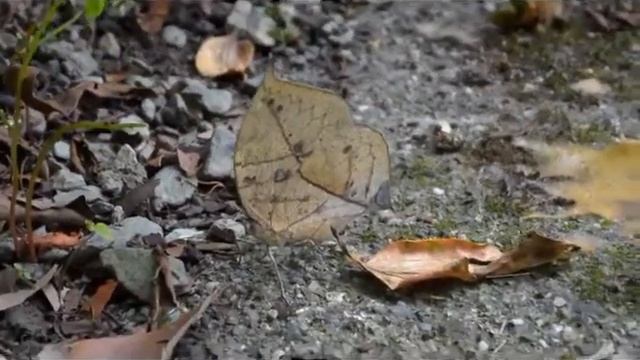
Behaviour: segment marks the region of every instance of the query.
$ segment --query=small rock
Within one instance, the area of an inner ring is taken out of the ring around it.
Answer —
[[[486,352],[489,348],[489,347],[488,343],[483,340],[481,340],[478,344],[478,351],[481,352]]]
[[[77,187],[72,190],[68,191],[60,191],[56,193],[53,197],[53,206],[58,207],[63,207],[69,204],[83,195],[87,203],[103,198],[100,188],[92,185],[87,185],[82,187]]]
[[[443,196],[445,194],[445,190],[437,187],[434,187],[432,190],[435,195],[439,196]]]
[[[144,237],[149,235],[156,234],[163,236],[163,231],[161,226],[145,217],[139,216],[130,217],[123,220],[117,225],[111,227],[112,229],[113,241],[115,242],[114,246],[119,245],[126,246],[126,244],[138,238]]]
[[[226,127],[224,126],[217,126],[211,140],[210,150],[202,171],[205,176],[212,178],[228,178],[233,177],[233,157],[235,148],[236,138],[235,134]]]
[[[179,228],[175,229],[168,234],[167,235],[164,240],[168,243],[178,240],[194,240],[198,241],[203,239],[205,235],[205,232],[194,228]]]
[[[214,221],[213,225],[222,230],[227,229],[232,230],[237,240],[238,239],[244,237],[246,234],[246,230],[244,226],[240,223],[232,219],[226,218],[222,218]]]
[[[141,142],[148,139],[150,135],[150,130],[148,124],[136,114],[130,114],[123,117],[118,120],[118,124],[136,124],[139,126],[125,128],[120,131],[132,137],[137,138],[137,144]]]
[[[521,326],[525,324],[524,320],[520,318],[516,318],[511,320],[511,324],[515,326]]]
[[[174,166],[170,166],[162,169],[154,176],[154,180],[158,178],[159,182],[155,189],[154,206],[158,211],[165,206],[180,206],[189,200],[195,192],[196,184],[191,180],[183,175],[179,168]]]
[[[259,45],[270,47],[275,45],[275,41],[270,35],[277,27],[276,22],[271,18],[265,14],[264,8],[255,6],[250,2],[246,0],[238,0],[235,3],[231,13],[227,19],[227,25],[231,26],[237,29],[245,32]]]
[[[62,160],[69,160],[70,158],[70,146],[68,142],[60,140],[55,143],[54,142],[53,151],[53,155]]]
[[[434,150],[438,153],[448,153],[455,152],[461,149],[464,143],[464,139],[458,130],[453,128],[448,122],[444,121],[439,121],[433,128],[432,132],[434,140]]]
[[[379,217],[381,222],[383,223],[387,223],[391,221],[392,220],[397,218],[397,215],[390,209],[385,209],[377,212],[378,217]]]
[[[574,342],[579,339],[579,335],[572,327],[568,326],[564,326],[563,330],[562,331],[562,337],[564,341],[569,342]]]
[[[553,301],[553,305],[556,307],[562,307],[566,305],[567,303],[565,299],[561,297],[555,297]]]
[[[56,174],[51,177],[51,182],[53,190],[65,191],[86,186],[85,180],[83,176],[79,174],[72,172],[66,168],[61,168]]]
[[[100,186],[104,191],[118,196],[124,189],[132,189],[143,183],[147,178],[146,168],[138,162],[135,150],[127,144],[121,147],[113,161],[100,164],[100,170],[97,176],[97,180]]]
[[[603,95],[607,94],[611,92],[611,87],[608,85],[595,78],[590,78],[581,80],[569,86],[571,89],[583,95],[587,95],[596,96]]]
[[[107,32],[99,39],[98,44],[99,48],[103,50],[106,54],[113,58],[119,58],[121,55],[121,48],[119,43],[117,39],[113,33]]]
[[[115,275],[118,281],[130,292],[140,299],[149,303],[153,303],[154,299],[154,293],[155,275],[157,267],[156,261],[151,250],[135,248],[119,248],[103,250],[100,254],[100,259],[103,266],[111,270]],[[169,257],[169,264],[173,278],[171,282],[178,293],[182,292],[190,283],[190,279],[185,270],[184,263],[177,258]]]
[[[80,75],[81,77],[85,77],[97,72],[99,69],[99,65],[88,50],[77,51],[72,43],[65,41],[57,41],[42,45],[41,49],[43,52],[64,60],[63,65],[68,75]]]
[[[354,32],[352,28],[345,24],[343,18],[340,16],[335,16],[334,19],[326,23],[322,26],[322,30],[328,35],[330,41],[336,44],[340,45],[344,45],[352,41],[354,37]]]
[[[212,114],[222,114],[228,112],[232,105],[232,93],[226,90],[214,89],[209,89],[204,83],[194,82],[189,82],[187,86],[181,92],[184,98],[188,103],[192,103]]]
[[[150,89],[156,86],[156,82],[154,78],[141,76],[139,75],[129,75],[126,80],[126,83],[130,85],[146,88]]]
[[[146,98],[141,102],[141,107],[142,113],[146,120],[151,121],[155,118],[156,110],[156,104],[151,100],[152,99]]]
[[[162,123],[173,128],[180,129],[186,129],[198,123],[198,118],[197,118],[191,114],[187,106],[183,97],[179,94],[174,94],[167,99],[167,104],[159,111],[160,120]]]
[[[187,42],[187,36],[186,32],[182,29],[176,26],[172,25],[167,25],[169,26],[164,27],[162,34],[163,40],[168,44],[178,48],[181,48],[185,46]]]
[[[312,280],[310,284],[308,286],[309,291],[316,294],[323,294],[324,290],[320,284],[315,280]]]
[[[15,49],[16,46],[18,41],[16,36],[15,35],[8,32],[1,32],[0,35],[0,50],[5,51],[9,51]]]

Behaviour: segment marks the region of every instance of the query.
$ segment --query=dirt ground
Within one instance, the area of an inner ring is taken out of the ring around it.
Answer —
[[[267,247],[250,235],[239,240],[241,252],[233,256],[206,254],[186,266],[196,283],[182,298],[189,305],[196,304],[212,285],[225,288],[222,294],[183,338],[174,353],[177,359],[640,359],[640,249],[629,243],[615,223],[596,216],[527,219],[522,216],[532,211],[555,214],[566,204],[544,193],[530,156],[512,145],[513,138],[601,145],[620,137],[640,137],[640,37],[638,31],[590,32],[574,22],[561,31],[501,33],[486,20],[495,2],[416,1],[322,7],[327,16],[341,15],[354,38],[338,45],[317,34],[306,44],[260,49],[253,71],[260,76],[271,56],[281,77],[332,89],[346,96],[355,120],[383,131],[391,150],[393,211],[362,216],[346,230],[343,241],[362,252],[373,253],[389,239],[456,236],[508,247],[532,230],[557,236],[581,232],[603,239],[604,246],[594,254],[577,254],[570,262],[546,266],[523,275],[470,284],[448,281],[429,283],[411,291],[393,292],[349,264],[335,244],[284,246],[273,249],[289,304],[285,304]],[[152,69],[145,77],[157,79],[171,75],[199,78],[192,64],[193,54],[209,28],[221,33],[218,22],[180,8],[167,21],[189,33],[187,44],[179,49],[156,43],[147,44],[133,36],[124,19],[105,19],[98,23],[98,31],[114,31],[124,51],[120,59],[97,58],[104,73],[117,69],[123,59],[141,59]],[[45,343],[65,340],[54,325],[28,325],[11,317],[36,317],[32,324],[54,324],[60,316],[34,308],[15,315],[0,314],[0,343],[18,358],[32,358]],[[106,307],[109,315],[90,335],[126,332],[146,322],[150,306],[125,298]],[[599,97],[584,96],[570,89],[570,84],[593,75],[611,85],[611,92]],[[195,223],[209,224],[213,219],[204,213],[188,218],[175,217],[165,212],[155,219],[167,230]],[[234,93],[234,112],[240,115],[246,110],[252,96],[240,83],[217,83]],[[203,121],[238,123],[242,116],[221,116]],[[444,141],[433,136],[435,128],[452,127]],[[233,218],[246,226],[246,216],[239,210]]]

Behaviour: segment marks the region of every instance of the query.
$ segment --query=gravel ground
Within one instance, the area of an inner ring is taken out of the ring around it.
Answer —
[[[295,47],[276,47],[270,52],[282,77],[330,88],[345,95],[356,120],[383,131],[390,146],[393,170],[393,210],[359,218],[346,232],[343,240],[360,251],[373,253],[389,239],[451,235],[508,246],[516,243],[530,229],[560,236],[577,232],[603,239],[604,245],[596,254],[574,256],[570,262],[546,267],[523,275],[469,284],[447,281],[429,283],[411,291],[389,292],[381,283],[350,266],[334,244],[278,247],[271,250],[279,268],[288,304],[283,300],[279,283],[266,246],[250,236],[241,239],[242,254],[232,257],[205,255],[187,268],[197,282],[184,301],[193,305],[213,284],[224,288],[223,293],[184,337],[174,355],[180,359],[561,359],[640,359],[640,250],[626,243],[615,223],[593,216],[564,219],[521,219],[530,209],[555,214],[562,203],[542,192],[529,155],[510,144],[516,135],[552,142],[604,143],[622,135],[632,138],[640,137],[640,65],[640,36],[632,31],[588,35],[579,31],[501,34],[485,20],[494,3],[418,1],[358,6],[327,5],[323,10],[330,16],[343,15],[343,37]],[[216,27],[215,21],[193,25],[178,11],[168,22],[190,33],[185,47],[141,48],[124,35],[118,36],[124,57],[142,59],[154,69],[152,78],[168,74],[197,78],[190,59],[207,28]],[[570,84],[596,73],[612,85],[612,92],[599,98],[581,96],[568,88]],[[145,316],[147,307],[126,301],[108,305],[112,316],[127,324]],[[40,343],[59,339],[49,331],[39,336],[27,331],[24,340],[33,345],[15,352],[23,357],[36,353]],[[249,94],[232,89],[241,110],[250,100]],[[0,321],[0,332],[16,341],[21,338]],[[102,56],[99,64],[104,70],[114,66],[113,60]],[[256,62],[257,74],[264,69],[266,61]],[[173,228],[189,220],[173,220]],[[111,26],[106,19],[98,28]],[[246,224],[241,215],[235,219]]]

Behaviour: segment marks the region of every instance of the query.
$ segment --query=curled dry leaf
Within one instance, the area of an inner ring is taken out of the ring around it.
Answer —
[[[201,154],[199,150],[191,151],[188,149],[178,147],[176,151],[179,167],[184,171],[186,175],[190,177],[194,177],[197,173],[200,167],[201,158]]]
[[[402,240],[391,242],[368,260],[364,260],[358,255],[349,254],[350,257],[366,270],[385,283],[389,288],[393,290],[409,286],[427,280],[445,278],[455,278],[467,281],[474,281],[475,277],[469,270],[469,259],[486,262],[498,259],[502,254],[499,249],[491,245],[480,244],[465,240],[454,238],[431,238],[433,239],[410,240]]]
[[[21,304],[27,299],[45,287],[50,282],[53,277],[57,272],[59,266],[54,265],[44,276],[37,281],[31,289],[26,289],[0,295],[0,311],[8,309]]]
[[[46,345],[38,355],[38,359],[100,359],[104,360],[129,359],[170,359],[175,346],[193,322],[197,321],[212,302],[213,297],[217,295],[219,291],[215,291],[205,299],[197,309],[184,314],[175,322],[166,326],[150,332],[141,332],[128,335],[82,340],[70,343],[63,343]]]
[[[254,56],[254,46],[252,42],[248,40],[239,40],[235,34],[210,37],[202,43],[195,57],[195,67],[202,76],[213,77],[235,73],[244,73],[251,63]]]
[[[573,200],[575,204],[572,208],[560,216],[569,216],[585,214],[597,214],[612,220],[622,222],[625,230],[631,234],[640,233],[640,141],[625,141],[612,144],[601,150],[580,146],[550,146],[545,144],[520,140],[517,145],[530,149],[539,160],[541,173],[544,176],[569,177],[571,180],[552,183],[546,189],[553,195]]]
[[[117,281],[113,279],[108,279],[103,284],[99,286],[95,293],[90,299],[88,304],[90,309],[93,320],[97,320],[100,316],[104,308],[111,298],[113,293],[118,285]]]
[[[366,261],[360,255],[354,255],[345,250],[350,258],[387,285],[392,290],[407,287],[426,280],[449,278],[454,278],[466,281],[473,281],[486,277],[510,274],[565,258],[574,251],[580,249],[578,243],[555,240],[531,231],[515,249],[504,253],[492,245],[480,244],[465,240],[453,238],[437,238],[417,240],[400,240],[392,242]],[[489,263],[484,265],[473,263]]]
[[[169,13],[171,5],[171,0],[154,0],[142,3],[146,6],[146,11],[140,8],[137,11],[137,22],[141,29],[147,33],[154,34],[160,32]]]
[[[269,241],[280,242],[304,240],[323,240],[332,238],[330,227],[340,228],[369,208],[390,208],[389,179],[390,170],[388,148],[382,134],[368,127],[355,125],[352,120],[348,106],[343,99],[333,93],[309,86],[277,79],[270,67],[244,119],[239,132],[234,160],[236,186],[243,206],[252,220],[256,223],[257,236]]]
[[[515,273],[524,270],[529,269],[553,262],[562,259],[567,258],[570,253],[580,249],[576,244],[566,242],[549,238],[534,232],[530,232],[526,236],[524,240],[514,249],[506,253],[498,259],[487,265],[473,265],[470,270],[475,274],[481,276],[503,275]]]

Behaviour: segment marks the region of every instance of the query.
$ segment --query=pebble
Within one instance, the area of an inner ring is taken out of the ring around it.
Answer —
[[[489,348],[489,344],[483,340],[481,340],[478,344],[478,351],[481,352],[486,352]]]
[[[437,187],[434,187],[432,190],[435,195],[441,196],[445,195],[445,190],[442,189]]]
[[[15,49],[16,46],[18,41],[16,36],[8,32],[1,32],[0,35],[0,50],[4,51],[8,51],[14,49]]]
[[[275,41],[270,35],[277,27],[276,22],[264,12],[264,8],[252,5],[252,3],[246,0],[238,0],[235,3],[231,13],[227,19],[227,25],[231,26],[239,30],[246,32],[258,45],[270,47],[275,45]]]
[[[198,230],[194,228],[179,228],[173,230],[168,234],[167,234],[165,238],[165,242],[169,243],[178,240],[201,240],[205,237],[205,232],[201,230]]]
[[[179,168],[173,166],[163,167],[159,172],[155,174],[154,179],[158,179],[159,183],[156,187],[154,193],[154,207],[159,210],[166,206],[178,206],[182,205],[192,198],[195,191],[196,184],[191,180],[183,175]]]
[[[246,235],[246,231],[245,226],[235,220],[227,218],[222,218],[214,221],[213,225],[221,229],[228,229],[234,232],[236,239],[242,238]]]
[[[86,186],[85,180],[83,176],[79,174],[72,172],[66,168],[61,168],[56,174],[51,177],[52,188],[59,191],[66,191]]]
[[[515,326],[521,326],[525,324],[524,320],[520,318],[516,318],[511,320],[511,324],[513,324]]]
[[[99,69],[99,65],[88,50],[76,51],[73,44],[66,41],[56,41],[43,45],[41,50],[45,53],[48,53],[58,58],[63,59],[63,67],[66,71],[67,75],[80,75],[81,77],[85,77],[97,72]]]
[[[130,145],[126,144],[121,146],[118,152],[112,161],[101,163],[101,169],[98,173],[97,178],[98,183],[103,191],[110,193],[117,196],[123,191],[124,187],[128,189],[132,189],[143,183],[147,178],[147,174],[144,165],[140,164],[137,159],[137,155],[134,149]]]
[[[216,126],[215,131],[211,140],[210,150],[203,169],[203,174],[208,177],[213,178],[229,178],[233,177],[233,158],[236,140],[236,135],[225,126]]]
[[[579,339],[579,334],[571,327],[566,325],[562,331],[562,337],[564,341],[569,342],[574,342]]]
[[[121,54],[121,48],[119,43],[117,39],[113,33],[107,32],[99,39],[98,44],[99,48],[103,50],[107,55],[113,58],[120,58]]]
[[[53,155],[62,160],[69,160],[70,158],[70,145],[66,141],[60,140],[62,141],[57,141],[53,146]]]
[[[158,234],[162,237],[164,233],[161,226],[145,217],[139,216],[135,216],[133,217],[126,218],[117,225],[112,226],[112,232],[114,244],[117,248],[117,245],[124,246],[131,241],[139,237],[143,237],[154,234]]]
[[[141,141],[147,140],[150,135],[150,130],[148,124],[141,118],[135,114],[130,114],[123,117],[118,120],[118,124],[138,124],[139,126],[134,127],[130,127],[119,130],[131,136],[138,136]]]
[[[215,114],[223,114],[229,111],[232,105],[232,93],[226,90],[208,88],[204,83],[192,81],[189,81],[187,86],[183,89],[181,94],[187,102],[195,102],[200,107],[210,113]]]
[[[353,39],[355,34],[352,28],[344,23],[344,19],[340,16],[335,16],[334,19],[326,23],[322,26],[322,30],[327,34],[330,41],[336,44],[340,45],[344,45],[351,42]]]
[[[147,98],[146,98],[142,101],[141,106],[142,114],[147,121],[151,121],[155,118],[156,112],[156,105],[151,99]]]
[[[553,301],[553,305],[556,307],[562,307],[566,305],[567,303],[565,299],[561,297],[555,297]]]
[[[162,34],[163,40],[169,45],[173,46],[177,48],[181,48],[185,46],[187,42],[187,36],[186,32],[182,29],[176,26],[172,25],[167,25],[169,26],[164,27]]]

